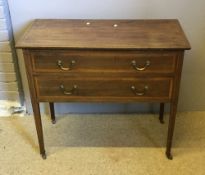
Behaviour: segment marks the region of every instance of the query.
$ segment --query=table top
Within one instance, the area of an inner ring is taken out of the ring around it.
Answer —
[[[19,40],[16,45],[17,48],[64,48],[87,49],[129,49],[133,50],[148,49],[166,49],[170,50],[174,49],[185,50],[190,49],[190,45],[177,19],[149,20],[80,20],[58,19],[36,19]]]

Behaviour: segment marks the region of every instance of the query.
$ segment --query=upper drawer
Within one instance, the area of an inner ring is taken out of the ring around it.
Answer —
[[[72,73],[79,72],[91,72],[95,73],[100,72],[111,72],[116,73],[125,72],[136,73],[134,72],[153,73],[173,73],[175,70],[175,65],[178,54],[177,52],[167,51],[98,51],[80,50],[76,51],[70,50],[35,50],[31,52],[32,64],[34,72],[74,72]]]

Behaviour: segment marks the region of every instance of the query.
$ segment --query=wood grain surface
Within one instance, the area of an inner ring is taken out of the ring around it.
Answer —
[[[75,48],[116,49],[175,49],[190,49],[189,43],[185,36],[179,23],[177,20],[86,20],[46,19],[37,19],[22,37],[21,37],[16,46],[18,48]]]

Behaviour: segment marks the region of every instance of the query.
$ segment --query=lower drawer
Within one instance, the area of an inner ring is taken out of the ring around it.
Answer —
[[[145,100],[150,99],[150,100],[163,99],[170,99],[171,95],[172,83],[172,78],[156,78],[134,79],[78,79],[51,77],[53,78],[47,77],[36,77],[35,80],[37,92],[37,96],[39,100],[46,101],[50,100],[61,101],[66,101],[64,100],[73,101],[92,101],[89,99],[94,99],[94,101],[117,101],[118,98],[126,98],[131,100],[141,99]]]

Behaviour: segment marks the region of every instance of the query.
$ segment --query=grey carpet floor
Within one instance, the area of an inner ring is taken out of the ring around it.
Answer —
[[[58,117],[55,125],[51,124],[49,116],[42,116],[45,141],[45,145],[47,153],[47,159],[43,160],[39,154],[35,126],[32,117],[20,117],[0,118],[0,175],[51,175],[55,174],[84,175],[170,175],[205,175],[205,112],[190,112],[188,113],[178,113],[176,123],[173,146],[173,153],[174,159],[171,161],[165,157],[165,149],[167,132],[168,116],[165,116],[165,124],[160,124],[156,115],[125,114],[115,115],[100,115],[95,114],[89,115],[70,115]]]

